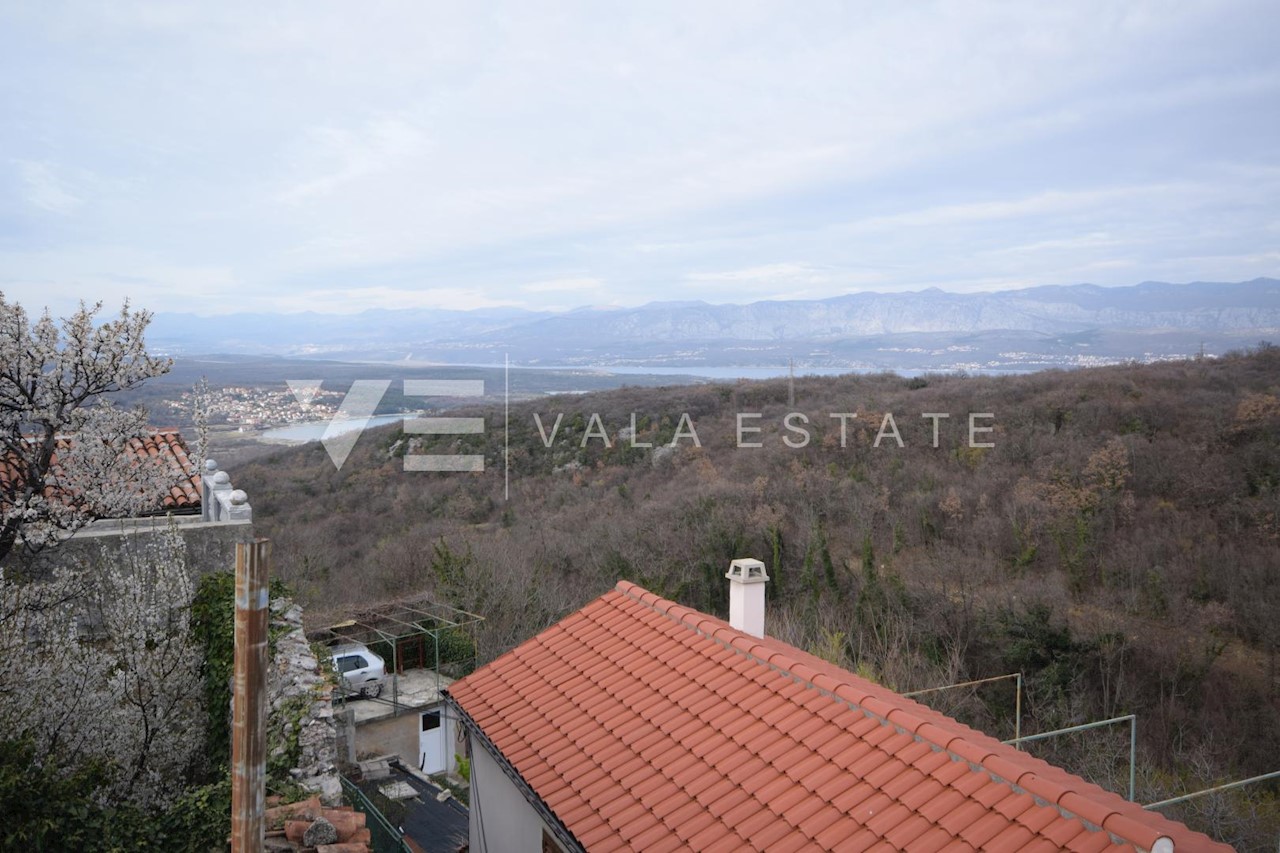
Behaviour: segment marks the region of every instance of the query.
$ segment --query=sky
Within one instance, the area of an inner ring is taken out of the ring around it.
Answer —
[[[899,2],[459,3],[23,2],[0,0],[0,290],[11,300],[65,314],[81,300],[199,314],[513,307],[540,310],[692,298],[715,302],[824,298],[858,291],[995,290],[1044,284],[1233,281],[1280,273],[1280,3],[1264,2]]]

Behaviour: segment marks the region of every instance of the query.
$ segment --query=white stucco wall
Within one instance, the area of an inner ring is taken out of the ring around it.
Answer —
[[[470,850],[476,853],[541,853],[544,822],[518,788],[508,777],[483,745],[472,738],[471,746],[470,825]]]

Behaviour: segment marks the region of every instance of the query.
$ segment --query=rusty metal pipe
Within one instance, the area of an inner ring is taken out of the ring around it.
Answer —
[[[270,540],[257,539],[250,543],[236,543],[236,590],[234,636],[234,675],[232,729],[232,853],[261,853],[264,843],[265,821],[266,743],[266,678],[268,662],[268,581],[270,550]]]

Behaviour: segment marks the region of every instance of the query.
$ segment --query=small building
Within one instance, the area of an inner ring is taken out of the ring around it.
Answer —
[[[365,756],[397,756],[403,764],[430,775],[454,772],[464,742],[455,721],[446,711],[443,691],[455,678],[471,672],[475,664],[474,625],[483,618],[424,598],[368,606],[327,627],[309,633],[310,640],[332,646],[362,645],[383,659],[387,674],[376,696],[346,698],[344,708],[336,714],[339,725],[339,756],[352,765]]]
[[[764,565],[754,560],[734,560],[730,570],[730,623],[725,623],[626,582],[446,689],[449,705],[465,728],[471,755],[470,849],[479,853],[531,851],[797,851],[801,850],[1184,851],[1227,851],[1231,848],[935,711],[764,634]]]
[[[443,688],[452,683],[452,679],[426,669],[409,669],[390,677],[382,695],[377,698],[348,698],[344,709],[353,730],[352,747],[356,755],[396,755],[405,764],[430,775],[455,771],[461,741],[455,720],[449,717],[444,707]]]

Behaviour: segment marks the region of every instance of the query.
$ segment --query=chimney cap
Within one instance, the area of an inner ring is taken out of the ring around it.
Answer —
[[[725,577],[732,582],[745,584],[766,583],[769,579],[764,563],[757,559],[745,558],[741,558],[731,561],[729,569]]]

